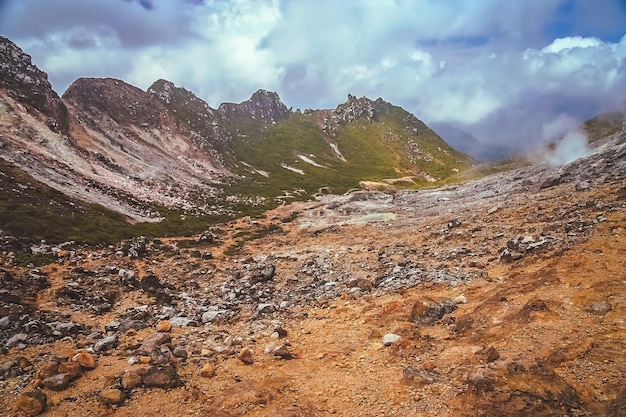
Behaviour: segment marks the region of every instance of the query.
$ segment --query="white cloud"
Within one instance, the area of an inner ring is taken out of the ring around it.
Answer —
[[[243,101],[259,88],[277,90],[289,107],[334,108],[348,93],[378,97],[402,106],[426,121],[446,121],[476,127],[476,131],[497,133],[500,140],[516,140],[522,134],[543,137],[542,126],[570,108],[573,98],[610,104],[621,101],[626,83],[626,36],[614,43],[594,36],[562,36],[556,39],[545,38],[546,28],[557,19],[562,0],[522,2],[448,0],[376,0],[358,1],[312,0],[207,0],[201,4],[185,1],[153,1],[153,10],[146,10],[137,2],[94,0],[87,2],[55,0],[55,7],[45,7],[37,0],[8,0],[9,11],[0,22],[16,34],[15,41],[33,55],[34,62],[49,73],[52,83],[60,92],[78,76],[110,76],[124,79],[144,89],[158,78],[165,78],[194,92],[214,106],[224,101]],[[587,8],[580,0],[571,2],[595,21],[619,26],[614,7]],[[612,10],[606,21],[590,15],[596,10]]]
[[[573,36],[575,37],[558,38],[554,40],[551,44],[543,48],[541,52],[546,53],[554,53],[556,54],[565,50],[577,48],[581,48],[598,47],[601,43],[600,39],[594,38],[585,38],[578,36]]]

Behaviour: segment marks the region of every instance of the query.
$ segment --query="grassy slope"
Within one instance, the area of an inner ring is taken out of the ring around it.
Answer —
[[[90,204],[70,199],[63,194],[34,179],[28,174],[0,158],[0,230],[32,242],[44,239],[50,243],[56,243],[73,240],[77,242],[92,245],[100,245],[111,244],[135,236],[144,235],[149,237],[172,236],[188,236],[206,229],[209,225],[224,221],[228,218],[221,216],[185,216],[178,212],[165,209],[158,209],[164,218],[163,222],[129,224],[122,215],[96,204]]]
[[[309,194],[315,193],[320,187],[332,187],[338,194],[358,186],[360,180],[380,181],[386,178],[396,178],[423,172],[443,180],[452,174],[454,168],[461,169],[467,165],[469,159],[452,149],[433,132],[400,108],[391,106],[389,112],[381,115],[375,123],[360,119],[347,124],[338,130],[336,137],[332,138],[347,161],[343,161],[336,157],[325,136],[309,115],[293,114],[268,129],[262,136],[254,135],[250,129],[238,128],[244,134],[234,140],[233,149],[238,159],[270,174],[269,178],[253,173],[243,165],[232,162],[233,170],[248,178],[236,185],[242,194],[253,192],[266,196],[276,195],[278,190],[304,189]],[[411,162],[409,142],[415,142],[421,151],[421,158]],[[317,167],[299,159],[298,154],[307,156],[323,167]],[[281,163],[302,170],[304,175],[282,168]],[[407,127],[418,127],[418,134],[409,133]]]

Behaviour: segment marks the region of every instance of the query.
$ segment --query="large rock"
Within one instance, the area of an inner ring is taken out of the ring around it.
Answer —
[[[171,343],[171,337],[170,333],[158,332],[148,337],[143,341],[139,351],[148,354],[150,354],[155,348],[167,343]]]
[[[253,364],[254,362],[254,358],[252,350],[246,347],[241,350],[237,356],[238,359],[245,364]]]
[[[143,385],[147,387],[166,388],[172,388],[180,386],[181,384],[180,378],[175,368],[172,364],[166,364],[162,365],[155,365],[149,368],[146,374],[142,378]]]
[[[94,355],[88,352],[83,351],[76,354],[72,357],[72,361],[77,363],[83,368],[90,369],[94,369],[96,366],[96,360]]]
[[[45,387],[54,391],[62,391],[67,389],[72,379],[72,375],[65,373],[54,375],[44,379],[42,383]]]
[[[99,340],[94,344],[93,350],[96,352],[101,352],[109,350],[114,348],[118,345],[119,341],[117,335],[113,335]]]
[[[119,404],[124,401],[125,397],[124,392],[116,388],[106,388],[100,392],[99,399],[104,403],[108,405],[114,405]]]
[[[414,305],[409,320],[414,322],[429,326],[434,324],[446,315],[456,310],[458,304],[453,300],[446,300],[441,302],[433,304],[425,303],[421,301],[417,301]]]
[[[17,408],[29,416],[35,416],[41,414],[44,410],[47,404],[47,397],[45,393],[40,390],[35,390],[22,393],[17,399],[16,404]]]

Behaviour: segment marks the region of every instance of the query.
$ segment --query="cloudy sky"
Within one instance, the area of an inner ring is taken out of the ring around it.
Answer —
[[[562,126],[571,125],[626,102],[626,0],[617,0],[135,0],[0,0],[0,34],[11,39],[33,57],[33,62],[48,73],[53,87],[60,94],[78,77],[116,77],[145,89],[156,79],[165,78],[192,91],[215,107],[224,101],[241,102],[260,88],[276,91],[290,108],[334,108],[350,94],[384,99],[407,109],[426,122],[449,122],[487,141],[523,146],[543,141],[561,133]]]

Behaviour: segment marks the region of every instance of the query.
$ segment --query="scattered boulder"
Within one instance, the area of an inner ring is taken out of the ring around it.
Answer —
[[[256,310],[258,315],[263,314],[267,314],[272,313],[277,310],[276,309],[276,305],[268,303],[264,303],[258,305]]]
[[[237,356],[237,360],[238,359],[245,364],[252,364],[254,363],[254,359],[252,350],[246,347],[241,350]]]
[[[428,304],[418,300],[413,306],[409,320],[409,321],[422,324],[427,326],[431,326],[441,319],[447,314],[454,312],[457,308],[457,302],[453,300],[445,300],[441,302],[433,304]]]
[[[59,364],[58,372],[62,374],[68,374],[71,379],[75,379],[81,376],[83,372],[81,365],[75,362],[70,361]]]
[[[208,363],[204,365],[200,371],[200,375],[203,377],[208,378],[212,378],[216,373],[215,369],[212,365]]]
[[[162,287],[161,283],[157,276],[153,274],[148,274],[142,279],[140,283],[142,290],[151,295],[156,295]]]
[[[118,345],[119,341],[117,335],[112,335],[99,340],[95,343],[93,348],[94,352],[103,352],[114,348]]]
[[[181,381],[173,364],[169,363],[168,364],[156,365],[151,366],[142,378],[143,385],[147,387],[166,388],[173,388],[181,385]]]
[[[447,380],[433,370],[429,370],[419,369],[411,366],[407,366],[403,371],[403,377],[402,379],[403,383],[410,385],[423,386],[435,383],[436,382],[444,382]]]
[[[270,280],[274,277],[276,267],[272,264],[268,264],[250,278],[250,282],[253,283],[266,282]]]
[[[605,314],[609,312],[613,309],[611,305],[607,302],[606,301],[603,301],[599,302],[594,302],[592,303],[587,307],[587,311],[598,314]]]
[[[401,340],[401,336],[397,335],[398,334],[388,333],[390,334],[385,334],[382,339],[383,345],[386,346],[390,346],[395,343],[399,342]]]
[[[72,380],[72,375],[65,373],[57,374],[43,379],[42,383],[45,387],[54,391],[62,391],[68,388],[69,385]]]
[[[72,357],[72,361],[77,363],[83,368],[90,369],[94,369],[96,366],[96,360],[94,355],[88,352],[83,351],[76,354]]]
[[[581,181],[575,184],[575,190],[580,192],[589,190],[591,187],[591,185],[589,181]]]
[[[140,386],[142,383],[142,377],[137,372],[130,370],[126,370],[123,374],[121,380],[121,384],[124,389],[131,389]]]
[[[189,355],[187,349],[181,346],[176,346],[178,347],[175,347],[172,353],[173,356],[177,358],[183,359],[187,359]]]
[[[39,390],[35,390],[22,393],[18,397],[16,403],[17,408],[29,416],[35,416],[41,414],[44,410],[47,404],[47,395],[43,391]]]
[[[101,391],[99,397],[101,401],[105,404],[110,405],[115,405],[119,404],[123,402],[125,398],[124,392],[119,389],[115,388],[106,388]]]
[[[139,350],[141,352],[147,353],[151,353],[154,349],[164,344],[171,342],[171,337],[170,333],[158,332],[146,338],[143,342]]]
[[[289,350],[287,346],[283,344],[278,346],[274,349],[272,353],[274,357],[285,360],[289,360],[293,359],[293,355],[292,354]]]
[[[159,332],[170,332],[172,328],[172,325],[170,321],[168,320],[165,320],[158,322],[156,326],[156,331]]]
[[[147,254],[147,240],[145,236],[138,236],[140,237],[133,238],[131,242],[128,249],[128,255],[131,259],[135,259],[142,258]]]
[[[26,347],[26,342],[28,339],[28,335],[25,333],[18,333],[13,336],[7,340],[5,344],[5,348],[9,349],[15,347],[22,348]]]

